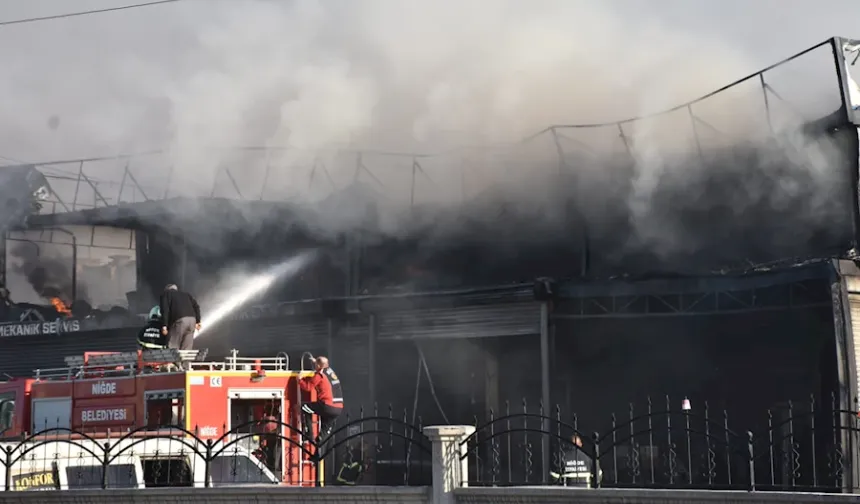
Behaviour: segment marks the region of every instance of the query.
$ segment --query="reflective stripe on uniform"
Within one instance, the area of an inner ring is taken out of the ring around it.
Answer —
[[[138,340],[139,345],[145,348],[156,349],[161,349],[168,348],[164,345],[162,345],[153,343],[145,342]]]

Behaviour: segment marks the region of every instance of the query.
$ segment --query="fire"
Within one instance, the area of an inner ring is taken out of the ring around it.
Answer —
[[[51,297],[51,303],[58,312],[67,316],[71,316],[71,310],[67,306],[60,298],[56,297]]]

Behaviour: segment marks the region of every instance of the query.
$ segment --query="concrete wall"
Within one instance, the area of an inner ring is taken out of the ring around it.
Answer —
[[[41,492],[0,492],[0,504],[149,504],[264,503],[359,504],[431,504],[430,489],[425,487],[341,487],[316,488],[234,488],[200,489],[174,488],[137,490],[92,490]],[[860,496],[827,494],[721,491],[649,490],[600,490],[565,488],[530,487],[526,488],[461,488],[454,491],[456,504],[552,504],[571,503],[594,504],[689,504],[708,503],[753,504],[801,503],[844,504],[860,502]]]
[[[251,503],[260,504],[271,503],[288,504],[292,503],[327,504],[367,504],[374,503],[397,504],[428,504],[430,500],[430,489],[425,487],[339,487],[317,488],[270,488],[250,487],[248,488],[220,488],[206,489],[172,488],[137,490],[88,490],[35,492],[0,492],[0,504],[57,504],[61,503],[82,504],[162,504]]]
[[[844,504],[860,502],[860,496],[853,495],[769,492],[763,493],[754,493],[738,491],[647,490],[641,489],[622,490],[606,489],[601,490],[568,488],[542,487],[516,488],[459,488],[454,491],[457,504],[525,504],[529,503],[540,504],[572,503],[583,504],[685,504],[716,503],[739,504],[793,503],[800,504],[825,503]]]

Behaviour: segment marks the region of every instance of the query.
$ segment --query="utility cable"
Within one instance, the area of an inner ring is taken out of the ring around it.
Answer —
[[[413,402],[413,408],[410,426],[414,427],[416,425],[417,411],[419,396],[422,371],[423,371],[421,356],[419,355],[415,388]],[[410,431],[409,440],[407,443],[407,449],[405,459],[405,466],[407,471],[409,470],[410,458],[411,458],[412,438],[413,431]]]
[[[160,0],[150,2],[116,7],[76,12],[47,16],[29,18],[7,21],[0,21],[0,26],[3,26],[36,22],[95,14],[145,7],[178,2],[179,0]]]
[[[437,395],[430,374],[423,352],[416,340],[415,344],[418,351],[420,360],[425,372],[430,390],[431,395],[443,419],[446,424],[450,424],[448,418],[445,414]]]

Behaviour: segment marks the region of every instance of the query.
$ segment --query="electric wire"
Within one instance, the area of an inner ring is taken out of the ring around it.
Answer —
[[[125,10],[159,5],[178,2],[182,0],[158,0],[156,1],[108,8],[83,11],[46,16],[18,19],[19,20],[0,21],[0,26],[4,26],[45,21],[96,14]]]
[[[445,423],[450,424],[448,418],[443,409],[436,393],[435,386],[434,386],[424,354],[420,346],[416,341],[415,343],[419,356],[420,361],[422,365],[426,375],[431,395]]]

